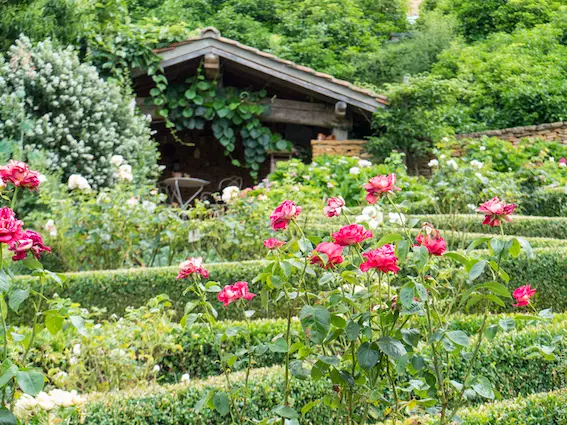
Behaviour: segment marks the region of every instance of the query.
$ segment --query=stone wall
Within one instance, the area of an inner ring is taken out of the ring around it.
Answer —
[[[457,139],[463,139],[470,138],[477,139],[484,136],[489,137],[496,137],[500,139],[509,141],[515,144],[519,143],[523,139],[539,139],[551,141],[556,141],[567,145],[567,122],[556,122],[536,125],[510,128],[463,134],[456,135]]]
[[[312,152],[312,156],[315,157],[321,156],[326,154],[329,155],[354,156],[362,158],[370,156],[364,152],[365,140],[311,140]]]

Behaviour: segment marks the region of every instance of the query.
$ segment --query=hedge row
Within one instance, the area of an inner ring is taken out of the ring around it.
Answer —
[[[86,423],[105,425],[158,423],[163,425],[170,424],[222,424],[230,422],[207,410],[197,415],[193,409],[205,389],[223,387],[223,377],[216,377],[205,380],[194,380],[189,386],[180,384],[106,394],[99,394],[91,397],[87,405]],[[504,397],[523,395],[560,388],[567,383],[565,372],[565,360],[556,361],[526,360],[526,356],[521,349],[537,344],[547,344],[552,338],[563,335],[566,323],[562,322],[556,324],[530,327],[518,332],[498,336],[492,343],[484,346],[479,357],[480,361],[474,373],[486,376],[493,382]],[[281,402],[279,389],[282,385],[282,371],[278,368],[253,370],[251,377],[252,395],[249,403],[250,415],[254,417],[266,417],[270,415],[270,410]],[[300,406],[331,392],[331,386],[324,382],[300,381],[292,379],[293,398]],[[472,424],[506,423],[531,424],[565,423],[563,422],[482,422],[494,418],[491,408],[486,406],[464,411],[463,417]],[[320,424],[330,420],[336,420],[330,410],[322,408],[310,412],[303,423]],[[563,352],[567,346],[566,342],[560,341],[557,352]],[[234,379],[234,386],[239,387],[240,379]],[[509,414],[502,410],[498,410],[499,414]],[[457,366],[462,369],[465,364]]]
[[[86,307],[105,307],[108,315],[115,313],[122,316],[127,306],[138,307],[157,294],[165,293],[170,296],[176,310],[181,311],[189,297],[182,294],[187,284],[184,280],[176,280],[177,267],[163,268],[133,269],[124,270],[83,272],[66,274],[67,280],[63,288],[54,286],[47,291],[48,295],[57,291],[62,297],[68,297]],[[535,250],[536,258],[530,259],[521,254],[517,259],[508,259],[503,262],[502,267],[509,272],[511,279],[509,285],[510,289],[529,283],[537,288],[538,292],[534,302],[542,308],[552,307],[556,311],[567,311],[567,298],[564,290],[567,279],[567,249],[544,248]],[[262,271],[263,261],[249,261],[247,262],[221,263],[207,265],[211,280],[219,281],[222,285],[238,281],[252,281],[257,274]],[[256,317],[280,317],[283,313],[276,310],[265,312],[260,305],[259,296],[251,302],[251,309],[257,310]],[[230,318],[233,309],[219,308],[219,319]],[[318,285],[313,277],[307,283],[313,290],[318,291]],[[20,284],[29,278],[22,277],[18,279]],[[252,291],[256,290],[255,285],[251,285]]]
[[[196,414],[194,407],[207,389],[224,390],[224,378],[219,376],[203,380],[195,380],[187,385],[179,384],[135,389],[135,390],[95,394],[90,396],[85,407],[85,419],[83,423],[89,425],[145,425],[149,424],[170,425],[178,425],[231,424],[230,416],[221,417],[216,412],[206,409]],[[246,412],[248,417],[257,418],[273,417],[271,410],[282,403],[281,396],[282,392],[277,390],[283,388],[283,370],[278,367],[252,370],[250,377],[251,394],[248,399]],[[332,393],[332,386],[322,381],[315,383],[311,380],[301,381],[294,379],[291,383],[291,402],[298,404],[299,408],[305,404]],[[322,406],[316,406],[304,417],[301,424],[320,425],[324,423],[334,423],[336,413]],[[242,373],[234,377],[233,388],[239,388],[243,381]],[[80,424],[77,420],[71,424]]]
[[[547,238],[567,239],[567,218],[561,217],[513,216],[513,222],[505,223],[504,227],[506,234],[526,237]],[[452,230],[464,232],[485,233],[499,234],[501,229],[482,225],[482,216],[476,215],[419,215],[411,216],[430,223],[440,229]]]

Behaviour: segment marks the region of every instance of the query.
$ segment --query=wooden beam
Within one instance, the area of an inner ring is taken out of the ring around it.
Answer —
[[[204,56],[204,70],[206,78],[211,81],[217,79],[220,75],[220,59],[218,55],[211,53],[209,53]]]
[[[352,128],[353,123],[352,118],[348,118],[345,113],[344,117],[335,113],[335,106],[323,104],[280,99],[264,99],[262,103],[269,105],[269,110],[260,117],[261,121],[270,122],[287,123],[328,128]]]

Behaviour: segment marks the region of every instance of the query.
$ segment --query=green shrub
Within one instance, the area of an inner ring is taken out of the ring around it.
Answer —
[[[122,315],[128,306],[138,307],[157,294],[164,293],[170,295],[174,308],[178,311],[182,311],[185,304],[190,298],[182,294],[186,286],[186,282],[176,279],[177,267],[163,267],[105,271],[99,271],[63,274],[68,278],[64,287],[52,287],[47,289],[48,296],[56,292],[63,298],[69,298],[87,308],[95,307],[106,308],[106,315],[115,314]],[[564,288],[567,275],[567,250],[562,248],[541,248],[535,250],[535,258],[530,259],[523,255],[515,259],[504,260],[502,267],[506,270],[513,270],[509,288],[514,289],[519,286],[529,283],[538,289],[535,299],[536,306],[542,300],[541,305],[559,311],[567,311],[567,299],[564,295]],[[240,261],[242,262],[220,263],[206,265],[210,272],[210,280],[217,281],[224,285],[238,281],[252,281],[262,270],[263,261]],[[275,307],[267,313],[261,306],[260,297],[256,297],[251,303],[251,309],[256,310],[256,317],[281,317],[282,313]],[[231,318],[231,309],[220,309],[219,319]],[[318,290],[319,286],[313,277],[309,277],[307,283]],[[24,285],[28,278],[20,277],[17,282]],[[254,283],[250,287],[254,292]]]
[[[505,232],[510,235],[539,238],[557,238],[562,239],[567,237],[567,218],[563,217],[544,217],[522,216],[514,216],[513,221],[505,224]],[[464,232],[495,234],[499,233],[499,229],[484,225],[479,219],[479,215],[433,215],[413,215],[409,218],[419,218],[420,220],[432,223],[436,228]]]
[[[557,187],[559,188],[548,189],[543,188],[533,192],[527,199],[522,202],[522,211],[524,214],[536,216],[557,216],[559,217],[567,215],[567,194],[564,187]]]
[[[225,384],[224,377],[219,376],[200,381],[193,381],[189,385],[155,386],[140,388],[130,391],[94,394],[87,402],[85,424],[90,425],[144,425],[149,423],[164,425],[195,424],[231,424],[230,416],[221,417],[212,410],[206,409],[196,414],[194,407],[201,398],[204,390],[211,389],[223,390]],[[258,369],[251,372],[249,386],[252,395],[247,406],[247,415],[256,418],[270,417],[271,410],[282,402],[280,394],[274,389],[283,387],[283,370],[277,367],[272,368]],[[300,406],[332,393],[332,386],[324,381],[315,383],[311,380],[301,381],[295,379],[290,382],[292,386],[291,401]],[[320,405],[311,410],[305,417],[301,424],[319,425],[323,423],[334,423],[334,411]],[[241,374],[232,384],[236,387],[240,387],[244,378]]]

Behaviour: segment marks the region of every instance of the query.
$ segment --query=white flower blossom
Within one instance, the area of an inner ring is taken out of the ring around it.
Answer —
[[[75,365],[78,364],[78,359],[74,356],[72,356],[69,360],[69,364],[71,365]]]
[[[351,169],[350,167],[349,173],[353,175],[357,175],[360,174],[360,168],[358,167],[352,167]]]
[[[439,163],[437,159],[433,159],[428,162],[428,166],[431,168],[436,167],[440,164]]]
[[[555,162],[555,158],[554,157],[550,157],[549,159],[549,163],[550,162],[554,163]]]
[[[44,230],[49,233],[50,236],[52,237],[56,237],[57,235],[57,228],[53,219],[49,219],[45,224],[44,226]]]
[[[390,212],[388,215],[389,218],[389,222],[393,224],[403,226],[406,222],[406,218],[404,214]]]
[[[40,174],[38,178],[40,184],[42,184],[46,182],[47,182],[48,179],[46,175],[42,174]]]
[[[133,179],[132,169],[131,165],[127,164],[123,164],[119,167],[118,172],[118,177],[122,180],[128,181],[132,181]]]
[[[479,147],[480,151],[486,151],[487,147],[486,149],[486,145],[485,147],[484,145]]]
[[[184,384],[188,384],[190,381],[190,377],[189,373],[182,374],[180,382]]]
[[[121,155],[113,155],[110,160],[110,163],[115,166],[118,167],[119,167],[123,164],[124,160],[123,156]]]
[[[138,198],[134,197],[130,197],[126,202],[126,203],[129,207],[133,207],[139,204],[139,202]]]
[[[371,229],[375,229],[382,224],[384,220],[384,216],[382,212],[376,207],[372,206],[368,206],[363,209],[360,215],[355,218],[357,222],[366,222]]]
[[[142,208],[146,211],[151,214],[153,214],[157,208],[157,205],[153,202],[147,200],[143,200],[145,201],[142,201]]]
[[[71,190],[78,189],[87,191],[91,189],[91,187],[89,183],[85,178],[78,174],[74,174],[69,177],[68,182],[68,188]]]
[[[372,162],[364,159],[362,159],[358,161],[358,167],[363,168],[371,167],[372,166]]]
[[[53,400],[47,393],[42,391],[37,395],[35,399],[36,399],[37,406],[41,408],[42,410],[49,411],[55,408],[56,406],[55,402]]]
[[[221,198],[223,202],[228,204],[232,201],[237,198],[240,192],[240,188],[236,186],[229,186],[223,189]]]
[[[160,365],[156,364],[155,366],[154,364],[153,370],[152,368],[153,373],[159,373],[159,372],[161,369]]]
[[[81,344],[78,343],[74,345],[72,351],[74,356],[80,356],[81,354]]]
[[[451,167],[455,170],[459,170],[457,169],[459,168],[457,162],[453,159],[451,159],[447,161],[447,165]]]
[[[467,208],[473,211],[475,211],[477,208],[478,207],[474,204],[469,204],[468,203]]]
[[[257,198],[259,202],[260,201],[265,201],[269,199],[267,195],[265,194],[259,194]]]
[[[472,168],[480,169],[483,168],[484,164],[482,162],[475,159],[474,159],[470,161],[470,164]]]

